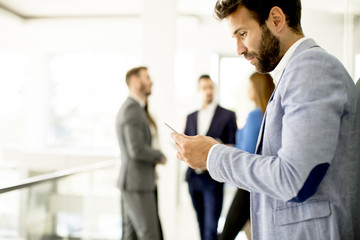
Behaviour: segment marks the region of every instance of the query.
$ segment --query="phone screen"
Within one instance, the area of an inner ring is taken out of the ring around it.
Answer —
[[[171,126],[164,122],[165,125],[174,132],[174,133],[179,134],[176,130],[174,130]]]

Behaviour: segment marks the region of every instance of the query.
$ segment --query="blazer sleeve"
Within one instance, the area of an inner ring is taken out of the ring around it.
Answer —
[[[127,150],[130,157],[136,161],[147,162],[151,163],[160,162],[164,155],[158,150],[152,148],[146,140],[144,129],[144,124],[139,116],[139,114],[136,108],[131,108],[127,114],[127,119],[123,125],[122,130],[123,128],[123,134]]]
[[[342,76],[344,72],[339,66],[338,61],[320,53],[316,54],[303,54],[295,59],[296,63],[288,64],[280,81],[277,91],[278,96],[274,96],[273,101],[278,101],[277,106],[281,106],[283,113],[276,112],[272,114],[283,114],[281,122],[267,122],[265,128],[272,128],[272,124],[282,124],[280,149],[272,156],[250,154],[241,150],[220,145],[214,146],[208,158],[208,166],[210,174],[215,180],[222,182],[228,182],[251,191],[262,193],[283,201],[291,201],[300,202],[304,201],[315,193],[335,155],[339,137],[341,119],[343,114],[347,96]],[[269,103],[267,112],[271,105],[276,103]]]
[[[186,123],[184,133],[186,135],[190,135],[190,115],[188,115],[186,121]]]
[[[193,112],[195,113],[192,113],[187,116],[185,130],[184,129],[184,134],[189,136],[193,136],[197,134],[196,131],[197,125],[196,127],[197,119],[197,112]]]

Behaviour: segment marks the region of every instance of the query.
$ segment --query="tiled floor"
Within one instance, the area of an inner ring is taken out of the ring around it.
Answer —
[[[198,226],[196,221],[196,217],[193,210],[191,205],[189,206],[181,206],[178,210],[176,230],[174,232],[175,234],[169,238],[169,237],[165,239],[169,240],[200,240],[200,238],[198,230]],[[244,232],[240,232],[236,239],[237,240],[247,240],[247,238]]]
[[[173,212],[174,217],[165,217],[171,215],[168,213],[164,213],[160,211],[164,234],[166,240],[200,240],[198,226],[195,213],[192,206],[190,198],[186,191],[181,191],[184,193],[180,199],[179,204]],[[219,222],[219,228],[221,229],[227,212],[233,196],[233,191],[231,190],[225,191],[225,195],[223,211],[222,216]],[[237,240],[247,240],[246,236],[244,232],[240,232],[236,239]]]
[[[159,211],[165,240],[200,240],[199,229],[195,213],[188,190],[188,185],[184,178],[187,167],[185,164],[180,163],[176,158],[168,161],[167,167],[159,168],[158,169],[159,182],[158,180]],[[237,189],[226,184],[224,190],[224,198],[223,207],[219,224],[220,233],[221,232],[225,218],[234,196]],[[240,232],[236,240],[247,240],[244,232]]]

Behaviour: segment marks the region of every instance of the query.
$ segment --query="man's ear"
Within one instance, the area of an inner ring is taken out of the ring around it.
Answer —
[[[281,8],[275,6],[270,10],[268,20],[266,21],[269,29],[271,29],[273,33],[279,33],[284,30],[285,27],[287,23],[286,19],[286,15],[284,13]]]
[[[138,77],[136,75],[132,75],[129,80],[129,86],[131,86],[133,88],[137,86],[138,82]]]

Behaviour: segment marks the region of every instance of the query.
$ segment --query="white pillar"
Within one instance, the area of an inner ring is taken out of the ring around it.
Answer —
[[[37,53],[33,52],[34,53],[29,53],[29,63],[26,80],[27,78],[28,82],[26,83],[27,87],[27,103],[27,113],[26,111],[27,121],[26,147],[31,148],[42,148],[45,144],[46,138],[46,134],[48,126],[47,116],[49,103],[47,93],[48,89],[47,76],[47,60],[45,55],[41,52]]]
[[[344,15],[344,38],[343,53],[344,65],[347,69],[350,75],[354,78],[354,60],[355,62],[354,53],[354,40],[353,42],[354,36],[354,14],[353,14],[351,9],[350,8],[350,0],[346,0],[346,9]]]
[[[176,33],[177,23],[176,0],[144,0],[143,31],[143,47],[144,63],[149,69],[149,73],[154,83],[152,97],[151,95],[149,106],[157,122],[162,150],[166,155],[168,159],[166,166],[157,166],[159,177],[158,183],[159,193],[159,208],[165,239],[175,239],[174,233],[176,233],[176,229],[172,229],[175,225],[177,187],[177,161],[174,150],[170,144],[170,132],[162,122],[174,123],[175,117],[176,105],[175,100],[174,64],[176,49]]]

